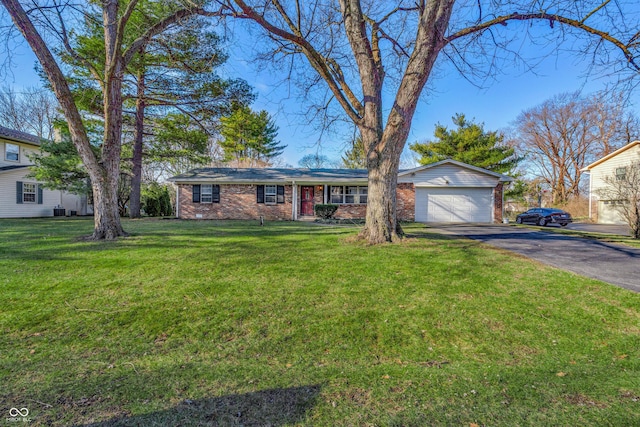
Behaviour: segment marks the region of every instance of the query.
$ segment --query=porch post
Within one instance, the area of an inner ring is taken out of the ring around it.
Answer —
[[[292,181],[292,220],[295,221],[297,220],[297,187],[295,181]]]

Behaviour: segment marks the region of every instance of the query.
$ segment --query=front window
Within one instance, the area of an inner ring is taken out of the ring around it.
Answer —
[[[619,167],[621,168],[616,168],[615,172],[616,176],[616,180],[620,181],[624,181],[626,178],[626,167]]]
[[[36,197],[37,185],[34,183],[23,183],[23,203],[36,203]]]
[[[213,193],[213,185],[209,184],[202,184],[201,187],[201,203],[212,203]]]
[[[330,193],[330,202],[333,204],[366,204],[368,197],[368,187],[364,186],[332,186]]]
[[[5,160],[10,161],[19,161],[19,146],[14,144],[6,143],[5,146]]]
[[[265,203],[270,204],[275,204],[277,200],[277,186],[275,185],[265,185]]]

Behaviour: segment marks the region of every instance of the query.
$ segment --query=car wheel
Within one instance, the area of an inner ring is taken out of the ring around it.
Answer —
[[[565,227],[569,224],[567,223],[562,223],[560,225],[563,227]]]
[[[516,219],[516,223],[518,224],[522,224],[522,218],[518,217]]]
[[[543,227],[546,226],[547,222],[545,218],[540,218],[538,222],[538,225]]]

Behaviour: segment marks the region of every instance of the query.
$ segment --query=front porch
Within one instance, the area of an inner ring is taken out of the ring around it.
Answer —
[[[367,196],[367,186],[362,183],[351,185],[339,185],[317,184],[307,183],[293,186],[293,198],[296,202],[293,205],[292,219],[295,221],[302,220],[316,220],[315,207],[318,204],[334,204],[339,207],[333,217],[343,219],[360,219],[365,218],[366,214]]]

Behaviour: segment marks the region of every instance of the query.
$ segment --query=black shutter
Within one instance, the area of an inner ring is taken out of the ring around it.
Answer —
[[[17,181],[16,184],[16,203],[18,204],[22,204],[23,202],[23,183],[19,181]]]
[[[265,186],[263,185],[259,185],[256,187],[257,191],[257,203],[264,203],[264,198]]]
[[[43,190],[42,188],[38,183],[37,188],[37,204],[43,204]]]
[[[219,203],[220,201],[220,186],[218,185],[213,185],[212,188],[212,202],[215,203]]]
[[[195,203],[200,203],[201,186],[199,185],[193,185],[192,188],[192,202]]]
[[[284,186],[277,186],[277,203],[284,203],[285,201],[285,199],[284,194],[285,194],[284,190]]]

